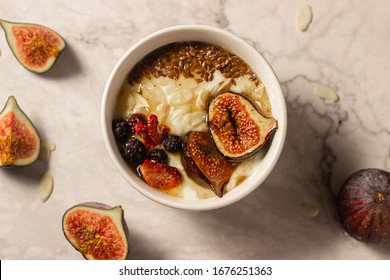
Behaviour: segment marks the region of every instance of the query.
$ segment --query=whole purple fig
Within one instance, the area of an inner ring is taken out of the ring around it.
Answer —
[[[348,234],[359,241],[371,243],[385,243],[390,244],[390,173],[380,169],[371,168],[360,170],[351,175],[345,182],[339,191],[337,199],[338,209],[341,221],[344,228]]]

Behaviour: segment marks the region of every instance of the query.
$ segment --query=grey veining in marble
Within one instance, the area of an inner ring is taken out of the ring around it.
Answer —
[[[351,173],[363,168],[374,167],[390,170],[390,100],[388,79],[390,75],[390,16],[390,2],[341,0],[318,1],[284,0],[280,1],[254,0],[187,1],[171,0],[124,1],[0,0],[1,17],[8,20],[39,23],[55,29],[66,39],[68,47],[51,71],[43,75],[32,74],[18,64],[8,48],[4,36],[0,34],[0,103],[4,103],[9,95],[14,95],[41,132],[42,138],[54,141],[57,147],[49,163],[38,162],[30,167],[0,170],[0,259],[83,259],[66,240],[61,229],[61,219],[64,211],[74,204],[86,201],[98,201],[113,205],[122,204],[131,235],[131,259],[390,259],[390,248],[359,243],[345,234],[338,220],[335,208],[335,196],[340,186]],[[219,27],[239,35],[253,44],[266,58],[274,69],[281,83],[288,107],[288,129],[286,143],[280,160],[269,177],[258,190],[241,201],[225,208],[206,212],[189,212],[172,209],[148,200],[129,186],[115,169],[105,149],[100,129],[100,104],[105,83],[113,67],[126,50],[143,37],[162,28],[180,24],[204,24]],[[39,177],[47,169],[54,175],[55,191],[46,203],[40,202],[37,189]],[[305,33],[298,32],[295,25],[295,12],[304,4],[312,5],[313,21]],[[334,103],[320,98],[313,93],[317,84],[327,85],[338,93],[341,101]],[[315,217],[308,217],[301,208],[304,203],[317,207],[320,213]]]

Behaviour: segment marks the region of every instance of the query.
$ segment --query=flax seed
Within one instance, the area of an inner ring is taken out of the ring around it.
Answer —
[[[201,79],[204,81],[212,81],[215,70],[220,70],[223,75],[227,78],[237,78],[243,75],[248,75],[250,80],[254,81],[259,84],[259,79],[250,67],[238,57],[227,50],[218,46],[213,45],[200,42],[179,42],[166,45],[154,51],[137,64],[128,76],[128,83],[139,82],[144,75],[146,78],[163,76],[174,79],[178,79],[181,74],[185,77],[196,77],[197,80]]]

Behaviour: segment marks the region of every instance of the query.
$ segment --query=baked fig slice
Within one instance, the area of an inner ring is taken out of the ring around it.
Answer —
[[[277,120],[272,117],[268,118],[264,117],[252,102],[247,98],[240,94],[227,91],[217,95],[209,102],[207,116],[207,123],[214,141],[219,151],[230,160],[235,161],[240,161],[245,160],[255,155],[263,146],[277,128],[278,127]]]
[[[390,244],[390,173],[380,169],[371,168],[360,170],[352,174],[345,182],[339,191],[337,200],[338,206],[338,210],[342,225],[348,234],[359,241],[371,243],[381,243]]]
[[[51,29],[41,25],[28,23],[16,23],[0,19],[0,24],[5,32],[8,44],[18,61],[27,69],[33,72],[40,73],[48,71],[56,61],[59,55],[65,47],[65,41],[58,33]]]
[[[184,137],[181,157],[181,161],[184,168],[189,177],[202,186],[207,188],[211,188],[218,197],[222,197],[224,194],[224,187],[229,181],[232,174],[236,168],[238,164],[227,161],[217,149],[209,133],[201,132],[191,131]]]
[[[70,243],[83,255],[85,259],[100,260],[121,260],[126,259],[129,253],[128,229],[124,219],[124,211],[121,206],[112,207],[102,203],[92,202],[88,202],[73,206],[64,213],[62,221],[62,228],[65,236]]]
[[[15,97],[11,95],[8,99],[4,108],[0,113],[0,167],[24,166],[29,165],[36,161],[39,156],[41,139],[37,130],[29,118],[20,108]]]

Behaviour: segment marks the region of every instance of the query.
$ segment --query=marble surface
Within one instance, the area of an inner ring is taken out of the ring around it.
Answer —
[[[61,229],[62,214],[70,207],[80,202],[97,201],[113,205],[121,204],[125,210],[125,217],[130,229],[131,259],[390,259],[390,248],[360,243],[345,234],[337,218],[335,207],[335,194],[345,179],[353,172],[363,168],[374,167],[390,170],[389,152],[390,144],[390,100],[388,81],[390,74],[390,32],[389,1],[360,1],[334,0],[326,1],[294,0],[274,1],[258,0],[182,1],[178,0],[118,1],[0,0],[1,17],[8,20],[39,23],[57,30],[67,41],[67,48],[51,71],[43,75],[30,73],[18,64],[8,48],[4,36],[0,35],[0,103],[4,103],[9,95],[14,95],[36,125],[44,139],[54,141],[57,147],[49,162],[38,162],[29,167],[0,170],[0,259],[83,259],[66,240]],[[225,208],[206,212],[190,212],[168,208],[149,200],[130,187],[115,169],[104,146],[100,124],[100,107],[104,86],[113,67],[126,50],[143,37],[162,28],[180,24],[202,24],[219,27],[239,35],[252,43],[269,61],[279,78],[287,102],[289,123],[285,148],[274,170],[259,189],[241,201]],[[54,193],[45,204],[40,201],[37,188],[40,176],[48,169],[55,179]],[[306,33],[299,32],[294,24],[297,9],[306,4],[312,5],[313,19]],[[322,99],[314,94],[316,84],[328,85],[338,93],[340,101],[336,103]],[[301,206],[306,203],[319,209],[317,217],[308,217]]]

